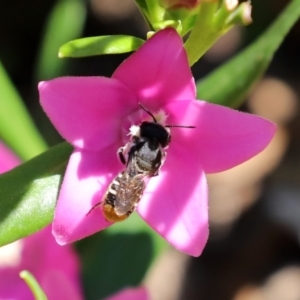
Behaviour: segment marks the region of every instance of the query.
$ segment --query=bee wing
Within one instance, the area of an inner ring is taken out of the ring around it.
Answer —
[[[125,214],[131,211],[133,211],[136,205],[139,201],[145,188],[145,183],[142,176],[137,175],[132,177],[125,173],[121,181],[116,195],[115,206],[115,210],[116,214],[120,216]]]

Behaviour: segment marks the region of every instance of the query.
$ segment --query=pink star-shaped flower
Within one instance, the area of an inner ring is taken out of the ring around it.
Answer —
[[[79,270],[79,260],[75,252],[70,246],[62,247],[58,246],[53,239],[51,233],[51,229],[49,226],[44,229],[26,238],[19,240],[12,244],[2,247],[0,251],[0,300],[17,299],[34,299],[32,292],[27,285],[24,280],[20,278],[19,273],[24,270],[27,270],[33,274],[43,289],[49,300],[62,300],[66,299],[79,300],[83,299],[83,294],[80,287]]]
[[[168,28],[157,33],[151,38],[136,52],[123,62],[110,78],[100,77],[64,77],[39,84],[41,103],[45,111],[61,135],[75,147],[69,161],[59,196],[53,223],[53,233],[58,243],[63,244],[75,241],[103,229],[112,224],[106,221],[100,209],[95,209],[89,214],[90,209],[102,199],[109,185],[115,176],[125,168],[116,157],[117,150],[129,141],[128,133],[131,125],[138,125],[149,116],[142,110],[138,102],[154,113],[163,110],[168,117],[167,124],[192,125],[195,129],[179,128],[171,128],[172,139],[167,152],[167,158],[158,176],[151,178],[148,183],[136,210],[146,222],[176,248],[191,255],[197,256],[201,254],[208,237],[208,191],[205,174],[223,171],[233,167],[249,159],[264,149],[273,137],[276,129],[274,124],[260,117],[201,101],[196,100],[195,84],[189,67],[185,50],[181,39],[174,29]]]

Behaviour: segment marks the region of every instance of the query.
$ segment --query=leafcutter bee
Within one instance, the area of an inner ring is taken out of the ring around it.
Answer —
[[[139,201],[141,197],[145,187],[145,183],[141,175],[132,176],[125,170],[117,175],[109,186],[105,195],[104,194],[103,200],[98,204],[101,206],[106,220],[112,222],[116,222],[121,221],[125,219],[135,210],[136,206]]]
[[[125,165],[125,170],[117,175],[110,184],[102,200],[91,209],[92,210],[97,207],[101,207],[106,221],[115,222],[121,221],[129,217],[131,213],[135,210],[145,188],[147,182],[150,178],[159,174],[159,171],[164,162],[166,155],[165,149],[169,144],[171,140],[170,127],[196,128],[193,126],[167,125],[159,123],[152,113],[139,103],[140,107],[150,115],[153,121],[144,121],[139,125],[133,125],[130,129],[131,138],[129,142],[118,150],[118,154],[121,162]]]

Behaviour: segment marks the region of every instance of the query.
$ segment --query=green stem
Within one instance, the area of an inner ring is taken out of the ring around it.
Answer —
[[[212,45],[221,34],[220,31],[215,29],[212,24],[213,17],[216,11],[218,6],[218,2],[210,2],[208,3],[204,2],[201,6],[199,12],[196,22],[192,31],[188,39],[185,44],[185,48],[187,52],[188,56],[189,64],[191,66],[200,59],[200,58]]]
[[[35,300],[47,300],[47,297],[37,281],[36,280],[34,276],[29,272],[25,270],[21,272],[20,273],[20,277],[26,282],[33,294],[35,298]]]
[[[214,17],[214,27],[217,28],[222,28],[224,25],[225,21],[227,18],[232,12],[233,11],[229,11],[224,2],[222,2],[219,8],[215,14]]]
[[[165,9],[164,9],[158,5],[157,1],[150,0],[146,0],[146,1],[148,8],[149,14],[151,19],[151,23],[154,28],[156,23],[160,23],[163,19],[164,20]]]
[[[211,102],[233,107],[239,106],[245,98],[246,95],[254,84],[262,75],[271,61],[276,51],[282,42],[284,38],[298,19],[300,15],[300,0],[292,0],[278,18],[274,22],[256,41],[243,51],[221,67],[214,71],[205,78],[197,83],[198,98]]]

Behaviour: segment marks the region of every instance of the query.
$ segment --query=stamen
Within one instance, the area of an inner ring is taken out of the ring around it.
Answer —
[[[140,126],[136,125],[132,125],[129,130],[129,131],[128,135],[140,137]]]

